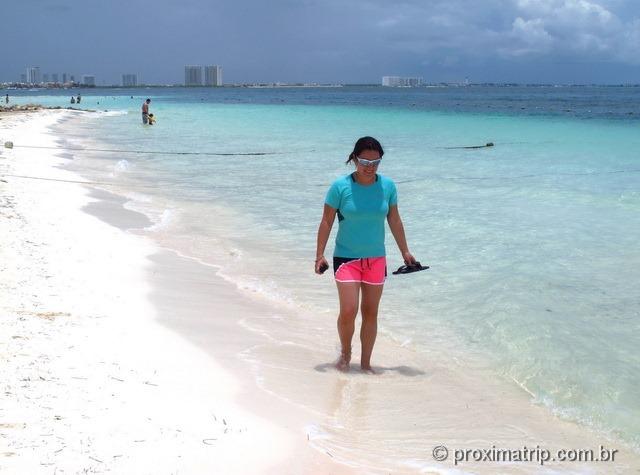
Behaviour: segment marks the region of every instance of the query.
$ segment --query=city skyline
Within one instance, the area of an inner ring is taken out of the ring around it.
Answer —
[[[26,72],[20,74],[20,78],[9,81],[0,81],[5,84],[18,83],[37,86],[48,85],[61,85],[75,83],[74,76],[67,73],[54,73],[42,72],[40,66],[30,66],[26,68]],[[222,86],[222,66],[217,65],[195,66],[185,66],[185,75],[184,86]],[[103,81],[104,86],[113,86],[120,85],[124,87],[135,87],[139,85],[147,85],[139,81],[139,75],[136,73],[122,73],[120,84],[107,84]],[[80,81],[75,84],[94,87],[99,85],[96,80],[96,76],[92,74],[81,74]],[[59,80],[61,75],[62,81]]]

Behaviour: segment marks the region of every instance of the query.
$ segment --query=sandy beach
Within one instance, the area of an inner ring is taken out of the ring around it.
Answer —
[[[164,317],[149,298],[154,292],[149,277],[162,265],[177,281],[188,285],[188,263],[123,229],[144,221],[144,216],[125,210],[115,196],[62,180],[83,180],[59,167],[66,160],[48,151],[3,150],[0,160],[1,175],[38,176],[43,180],[3,177],[1,212],[0,343],[2,402],[0,406],[0,472],[6,473],[283,473],[283,465],[293,472],[341,473],[327,456],[310,447],[303,432],[296,434],[287,424],[286,414],[274,423],[242,408],[235,402],[240,383],[203,351],[161,324]],[[0,137],[40,146],[56,146],[56,139],[46,129],[60,118],[59,113],[1,115]],[[185,295],[177,292],[165,312],[176,312],[176,306],[196,311],[199,301],[184,301]],[[210,293],[229,292],[220,279],[207,281]]]
[[[373,377],[356,372],[341,375],[331,367],[336,341],[334,316],[305,314],[294,308],[280,307],[225,280],[216,267],[181,255],[149,239],[141,230],[153,224],[149,217],[126,206],[128,199],[106,186],[83,184],[88,178],[69,170],[70,156],[47,149],[13,148],[0,153],[0,263],[0,375],[3,397],[0,407],[0,469],[1,473],[402,473],[637,473],[640,459],[634,452],[530,402],[530,395],[516,385],[484,378],[484,362],[461,360],[454,366],[435,349],[420,355],[388,338],[380,337],[374,356],[381,374]],[[496,463],[470,460],[455,466],[452,460],[454,449],[518,448],[524,445],[549,449],[597,449],[600,445],[617,450],[615,463],[600,462]],[[0,116],[0,140],[46,147],[60,146],[61,140],[51,128],[63,120],[78,120],[81,111],[41,111]],[[449,460],[434,460],[431,450],[442,445],[449,447]],[[315,334],[301,330],[312,320]]]

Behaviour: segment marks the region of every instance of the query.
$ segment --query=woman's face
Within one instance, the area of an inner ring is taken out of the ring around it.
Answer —
[[[379,162],[374,162],[380,159],[380,155],[378,151],[374,150],[363,150],[356,158],[356,170],[359,175],[368,178],[374,178],[378,168]],[[361,164],[358,158],[366,164]],[[367,162],[373,162],[370,164]]]

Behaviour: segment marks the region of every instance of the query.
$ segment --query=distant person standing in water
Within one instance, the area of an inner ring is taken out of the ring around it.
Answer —
[[[77,96],[76,103],[80,104],[81,100],[81,97],[79,93]]]
[[[75,104],[76,102],[75,97],[72,96],[70,102],[71,104]]]
[[[385,223],[386,219],[407,267],[418,264],[407,246],[403,224],[398,210],[396,186],[390,178],[376,173],[384,155],[382,145],[373,137],[362,137],[356,143],[346,162],[355,166],[354,172],[335,180],[326,194],[323,214],[317,234],[317,251],[314,271],[319,275],[329,268],[324,252],[336,215],[339,221],[339,226],[333,260],[334,273],[339,299],[338,333],[341,345],[341,354],[335,366],[341,371],[348,371],[351,357],[351,343],[355,328],[355,320],[360,307],[362,318],[360,337],[362,347],[360,364],[362,372],[373,373],[370,360],[376,338],[378,308],[386,278]]]
[[[149,105],[151,101],[151,99],[147,98],[145,102],[143,103],[142,108],[142,123],[146,125],[147,123],[148,125],[149,113]]]
[[[5,102],[6,103],[8,104],[9,102],[9,95],[7,94],[6,93]]]

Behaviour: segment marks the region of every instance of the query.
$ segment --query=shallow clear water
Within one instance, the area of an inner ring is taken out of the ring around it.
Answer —
[[[268,297],[324,313],[334,312],[336,297],[328,275],[320,278],[312,273],[316,231],[327,187],[334,178],[351,170],[343,163],[357,137],[370,134],[380,139],[387,150],[379,171],[397,181],[400,208],[412,253],[432,269],[421,274],[389,278],[381,310],[382,331],[421,352],[433,347],[486,354],[497,373],[513,378],[541,402],[561,414],[640,446],[640,398],[637,392],[640,370],[640,293],[640,255],[637,242],[640,235],[640,88],[474,88],[407,90],[368,88],[253,90],[84,90],[83,106],[129,111],[125,114],[101,115],[99,128],[89,121],[67,137],[71,144],[90,128],[98,143],[120,149],[235,153],[268,152],[274,155],[238,156],[136,154],[83,154],[131,193],[132,206],[156,216],[159,222],[151,231],[163,244],[220,265],[227,277]],[[150,94],[158,125],[143,128],[138,117],[142,94]],[[402,264],[389,233],[387,247],[390,268]],[[61,96],[20,97],[15,100],[63,104]],[[495,147],[482,149],[447,149],[489,143]]]

